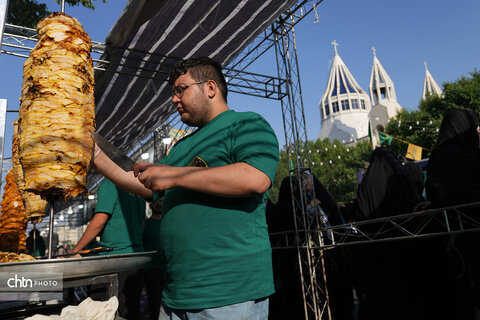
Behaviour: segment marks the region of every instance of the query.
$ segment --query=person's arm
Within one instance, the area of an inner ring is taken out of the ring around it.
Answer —
[[[84,248],[88,244],[98,235],[105,225],[109,217],[109,214],[99,212],[94,215],[87,228],[79,241],[72,251],[72,253],[78,252]]]
[[[126,172],[112,161],[96,144],[95,146],[95,151],[94,164],[97,171],[111,181],[120,188],[126,191],[144,198],[151,198],[153,195],[152,191],[147,188],[136,179],[133,174],[132,171]]]
[[[270,188],[271,184],[270,178],[263,172],[246,163],[242,162],[232,164],[218,167],[175,167],[158,164],[151,164],[142,162],[134,165],[134,174],[145,187],[154,191],[160,191],[178,187],[186,188],[192,190],[209,194],[226,197],[241,197],[252,196],[264,193]]]

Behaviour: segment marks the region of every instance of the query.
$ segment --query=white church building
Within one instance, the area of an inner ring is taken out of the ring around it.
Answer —
[[[376,131],[387,126],[389,119],[394,117],[403,109],[397,100],[394,83],[376,56],[376,51],[373,47],[373,62],[369,87],[369,96],[361,88],[339,55],[337,49],[338,44],[334,39],[333,44],[335,52],[326,90],[319,103],[321,118],[321,127],[319,139],[328,138],[332,141],[337,139],[344,144],[350,144],[369,137],[369,124],[371,129],[374,145],[376,144]],[[429,72],[425,63],[426,73],[423,94],[424,99],[429,93],[441,95],[442,91]]]

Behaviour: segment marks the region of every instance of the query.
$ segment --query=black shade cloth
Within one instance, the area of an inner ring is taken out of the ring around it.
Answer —
[[[106,67],[107,71],[96,71],[95,76],[95,90],[97,131],[122,150],[126,152],[131,151],[175,111],[171,101],[171,89],[167,82],[168,75],[172,65],[180,59],[196,56],[208,56],[218,61],[225,66],[290,6],[296,1],[289,0],[267,0],[263,1],[245,0],[219,1],[169,0],[156,1],[130,0],[121,16],[106,39],[106,49],[102,59],[110,62]]]

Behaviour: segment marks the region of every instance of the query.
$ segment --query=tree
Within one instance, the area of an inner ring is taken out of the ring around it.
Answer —
[[[440,127],[443,111],[438,111],[438,114],[427,112],[421,109],[420,110],[410,111],[402,110],[395,119],[392,119],[387,127],[386,132],[397,139],[394,139],[389,147],[393,153],[400,155],[405,155],[407,151],[408,146],[407,142],[420,146],[424,149],[422,153],[422,158],[427,158],[437,139],[438,133],[438,128]],[[438,100],[438,96],[431,96],[424,101],[428,104],[430,100]],[[404,141],[397,140],[400,139]]]
[[[475,69],[473,72],[469,73],[471,77],[467,77],[463,76],[459,79],[452,83],[444,83],[444,98],[447,104],[451,107],[468,109],[474,111],[478,113],[480,112],[480,72]]]
[[[398,114],[396,118],[391,120],[386,129],[386,133],[394,137],[422,147],[424,147],[423,158],[428,158],[429,152],[433,147],[438,137],[438,133],[444,113],[448,110],[454,108],[466,109],[474,111],[478,113],[480,110],[480,72],[474,70],[468,78],[464,76],[451,83],[444,83],[443,98],[436,95],[430,95],[425,99],[420,102],[418,110],[410,111],[404,110]],[[393,152],[405,156],[408,144],[394,139],[390,147]]]
[[[39,3],[35,0],[9,0],[9,6],[7,16],[7,23],[33,28],[35,28],[37,23],[43,18],[51,14],[48,10],[46,4],[42,3]],[[71,6],[76,6],[80,4],[85,7],[93,10],[95,7],[92,0],[66,0],[65,3]],[[97,1],[101,1],[104,3],[109,0],[94,0]],[[54,0],[60,4],[62,0]]]
[[[327,139],[324,140],[308,141],[308,152],[304,143],[300,143],[300,149],[303,159],[308,159],[309,154],[312,164],[312,171],[314,175],[332,194],[335,199],[339,202],[348,202],[352,200],[356,193],[357,187],[357,172],[363,170],[365,162],[369,160],[371,151],[369,146],[369,142],[361,142],[354,146],[346,146],[342,144],[337,140],[332,143]],[[272,201],[276,202],[281,181],[290,174],[290,168],[296,167],[296,162],[294,158],[288,158],[286,150],[281,150],[279,164],[273,185],[270,194]],[[307,162],[300,166],[307,167]]]

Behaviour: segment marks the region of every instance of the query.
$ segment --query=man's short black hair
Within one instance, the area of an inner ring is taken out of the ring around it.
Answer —
[[[169,82],[170,85],[173,86],[178,77],[189,72],[192,77],[195,81],[201,81],[214,80],[219,88],[225,101],[227,101],[227,97],[228,91],[226,82],[222,72],[222,68],[221,64],[208,57],[197,57],[195,58],[191,58],[184,60],[182,60],[174,65],[170,73]]]

